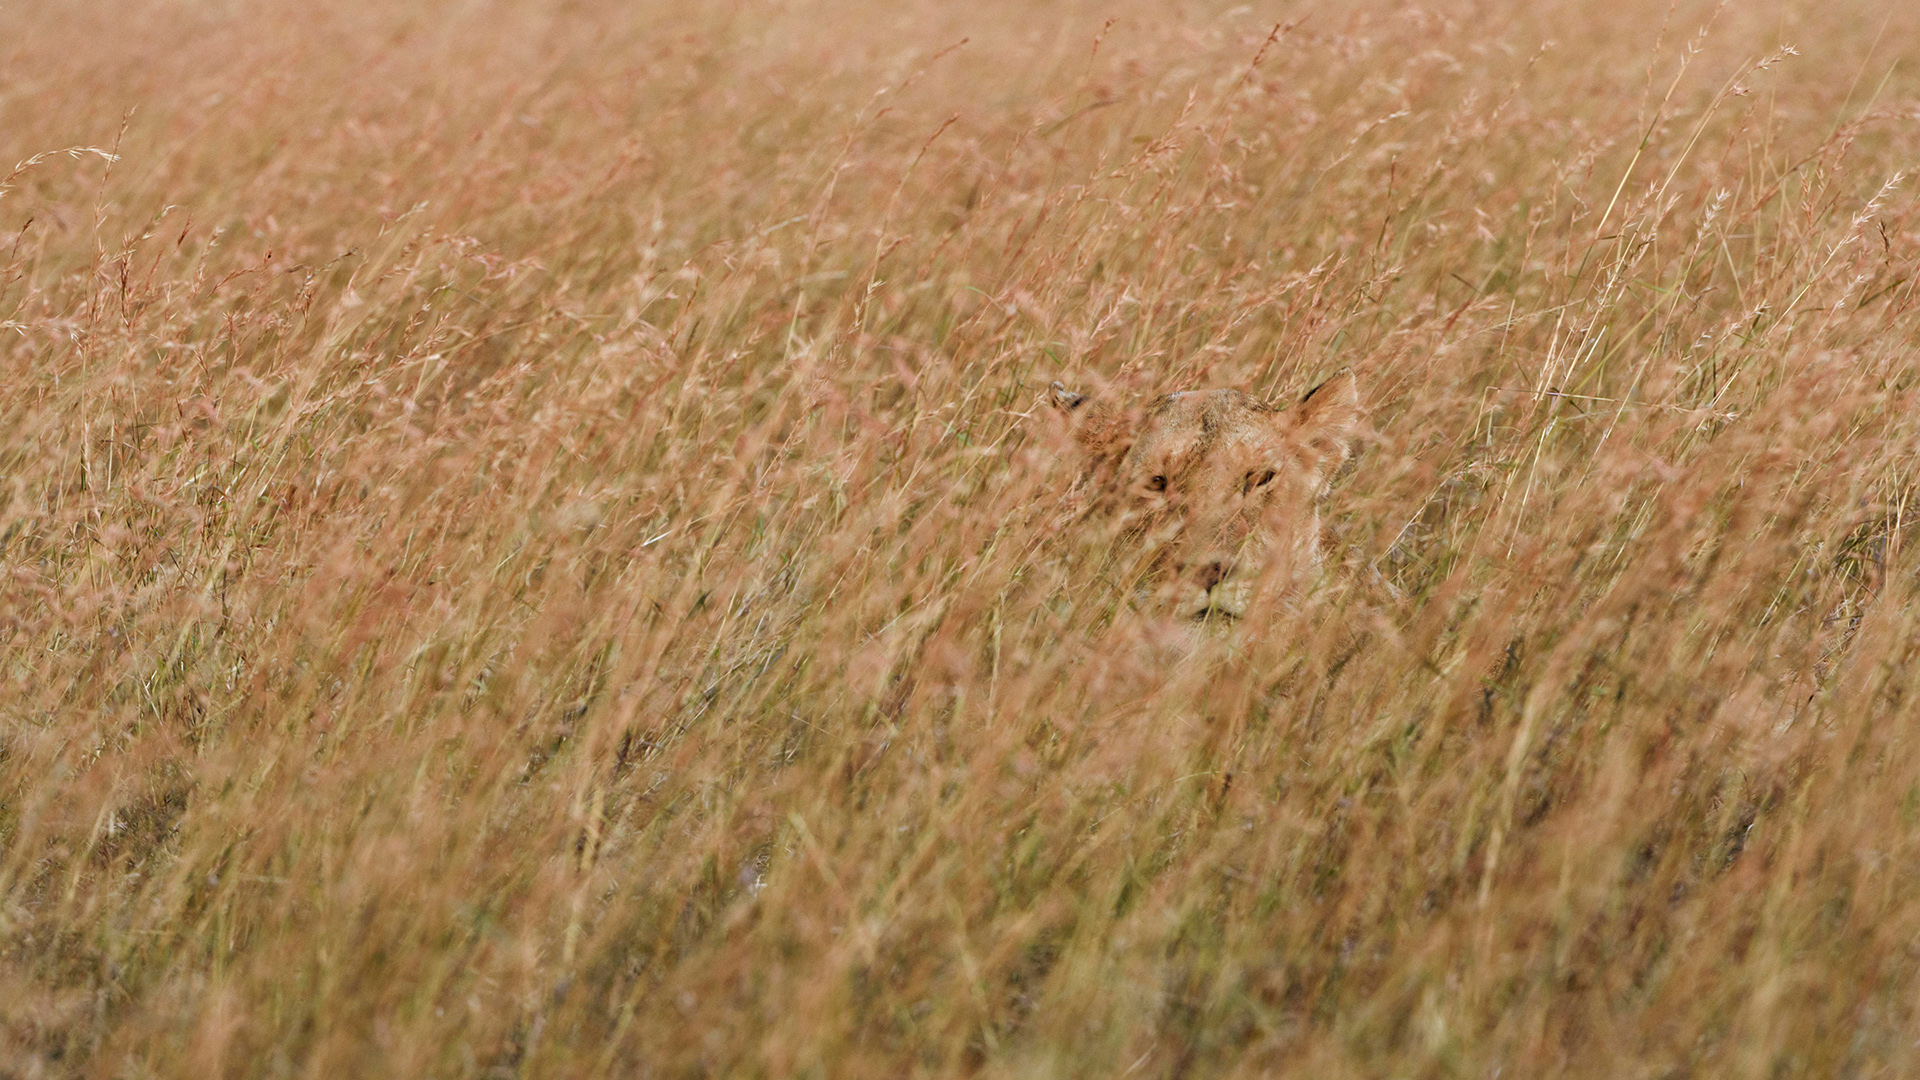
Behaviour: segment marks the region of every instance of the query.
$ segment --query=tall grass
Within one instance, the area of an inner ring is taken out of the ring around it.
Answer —
[[[320,5],[55,0],[0,9],[0,163],[0,413],[0,1076],[1876,1076],[1920,1073],[1920,724],[1911,532],[1920,419],[1915,201],[1920,13],[1885,4],[1520,3],[885,5],[843,0],[699,6],[446,0]],[[1135,605],[1127,553],[1070,508],[1076,465],[1040,396],[1053,378],[1135,392],[1225,384],[1284,399],[1343,365],[1360,373],[1370,430],[1327,502],[1328,568],[1299,603],[1200,639]]]

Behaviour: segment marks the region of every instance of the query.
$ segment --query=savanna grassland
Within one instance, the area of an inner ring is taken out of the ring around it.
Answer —
[[[1920,8],[1868,0],[1348,3],[794,2],[49,0],[0,8],[0,1054],[0,1077],[1872,1077],[1920,1075],[1920,642],[1911,538],[1920,447]],[[1197,634],[1138,601],[1154,560],[1070,498],[1079,467],[1042,395],[1052,379],[1126,394],[1225,384],[1284,400],[1344,366],[1359,374],[1369,423],[1325,505],[1327,561],[1313,588]]]

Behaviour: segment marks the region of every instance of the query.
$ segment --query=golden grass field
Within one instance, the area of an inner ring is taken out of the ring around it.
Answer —
[[[1920,451],[1920,8],[1876,0],[1437,0],[1433,3],[864,2],[44,0],[0,12],[0,1077],[1883,1077],[1920,1075],[1920,649],[1911,535]],[[1369,425],[1325,505],[1328,557],[1317,585],[1230,628],[1190,635],[1135,599],[1148,559],[1067,502],[1078,466],[1042,396],[1051,380],[1141,394],[1219,384],[1286,400],[1343,366],[1359,373]]]

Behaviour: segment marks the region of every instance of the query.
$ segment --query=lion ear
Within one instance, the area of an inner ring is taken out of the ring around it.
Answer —
[[[1131,446],[1133,432],[1128,413],[1115,399],[1114,395],[1105,393],[1089,394],[1070,390],[1062,383],[1054,381],[1046,397],[1051,406],[1063,414],[1074,441],[1093,462],[1116,462]]]
[[[1343,369],[1308,392],[1288,414],[1294,436],[1309,453],[1310,463],[1316,474],[1325,477],[1345,461],[1362,416],[1356,377],[1350,369]]]

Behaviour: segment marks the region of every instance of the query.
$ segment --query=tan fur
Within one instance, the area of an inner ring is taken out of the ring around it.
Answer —
[[[1183,618],[1243,615],[1263,589],[1283,593],[1296,587],[1320,561],[1321,532],[1318,505],[1332,475],[1346,457],[1361,415],[1356,379],[1343,370],[1288,409],[1264,404],[1233,388],[1170,393],[1137,410],[1111,398],[1091,398],[1054,383],[1051,402],[1069,418],[1075,441],[1087,457],[1088,481],[1122,523],[1121,534],[1155,546],[1152,559],[1173,614]]]

